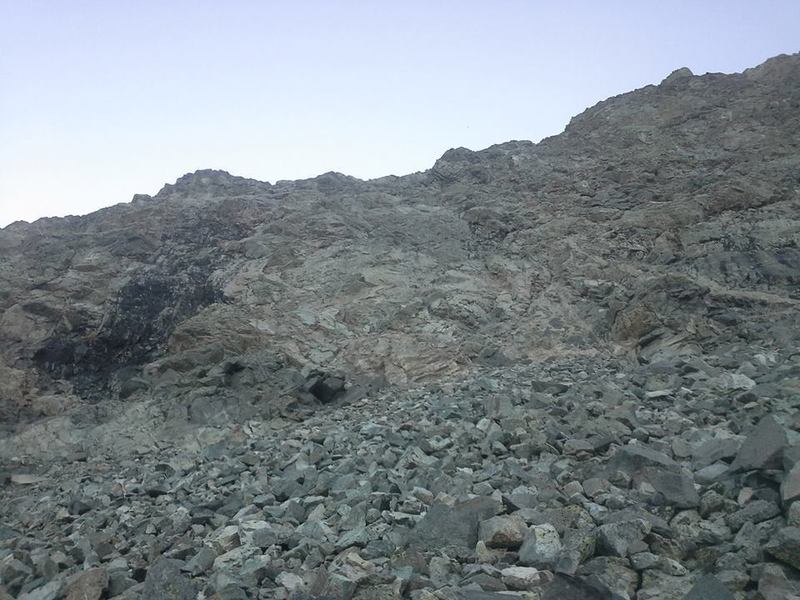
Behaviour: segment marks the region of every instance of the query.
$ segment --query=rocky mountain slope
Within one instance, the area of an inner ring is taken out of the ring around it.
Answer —
[[[0,537],[0,594],[31,598],[472,598],[735,598],[787,599],[800,593],[800,475],[797,409],[800,395],[800,55],[779,56],[741,74],[694,76],[684,68],[654,85],[601,102],[573,119],[562,134],[537,143],[509,142],[480,151],[450,149],[425,173],[363,181],[335,173],[272,185],[211,170],[185,175],[156,194],[81,217],[13,224],[0,231],[0,474],[3,480]]]

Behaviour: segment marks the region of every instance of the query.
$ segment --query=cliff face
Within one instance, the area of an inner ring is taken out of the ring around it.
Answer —
[[[546,600],[782,599],[800,597],[800,206],[800,55],[777,57],[741,74],[694,76],[683,68],[654,85],[601,102],[573,119],[562,134],[535,144],[516,140],[478,151],[451,149],[427,172],[363,182],[337,173],[272,185],[211,170],[185,175],[156,194],[80,217],[11,224],[0,233],[0,598],[203,598],[501,600],[508,591]]]
[[[647,362],[666,354],[697,354],[738,342],[782,347],[794,341],[800,277],[800,191],[800,57],[780,56],[742,74],[693,76],[685,68],[660,83],[601,102],[573,119],[564,133],[536,144],[510,141],[479,152],[451,149],[427,172],[364,182],[335,173],[273,185],[214,171],[198,171],[150,196],[84,216],[13,224],[0,232],[0,379],[3,383],[0,407],[5,423],[62,413],[88,404],[153,398],[192,406],[202,389],[204,414],[234,411],[266,410],[292,397],[309,372],[336,373],[349,382],[420,383],[466,372],[477,365],[514,363],[577,355],[622,356]]]

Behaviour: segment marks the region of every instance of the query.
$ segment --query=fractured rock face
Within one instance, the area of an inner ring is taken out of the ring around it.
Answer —
[[[0,396],[2,414],[15,421],[38,418],[26,398],[56,391],[76,395],[85,403],[155,399],[162,403],[193,404],[190,394],[230,398],[283,411],[303,385],[288,373],[345,373],[349,381],[365,375],[401,385],[438,381],[482,364],[508,365],[555,356],[612,355],[622,343],[645,362],[689,356],[736,341],[743,326],[750,340],[772,340],[789,348],[797,315],[798,225],[795,208],[797,56],[777,57],[743,75],[670,76],[664,83],[611,98],[575,117],[563,133],[537,144],[510,141],[476,153],[464,148],[447,151],[428,172],[365,182],[336,173],[273,185],[209,170],[186,175],[153,196],[86,216],[15,224],[0,232],[4,261],[0,276],[0,372],[13,372],[10,397]],[[707,385],[727,394],[760,392],[764,385],[754,374],[722,369],[706,378]],[[567,393],[560,374],[537,384],[537,393]],[[218,422],[246,420],[256,411],[221,410]],[[338,381],[321,381],[317,397],[328,399],[340,390]],[[225,369],[236,362],[246,367],[236,374]]]

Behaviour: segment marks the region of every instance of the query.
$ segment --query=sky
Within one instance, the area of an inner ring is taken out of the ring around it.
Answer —
[[[0,227],[14,221],[84,213],[129,200],[136,192],[153,194],[185,173],[209,167],[265,181],[305,178],[335,170],[364,179],[425,170],[450,147],[465,146],[475,150],[512,139],[538,140],[562,132],[570,117],[608,97],[660,81],[676,68],[687,66],[695,73],[741,71],[777,54],[800,51],[800,0],[583,1],[309,0],[300,1],[0,0]]]

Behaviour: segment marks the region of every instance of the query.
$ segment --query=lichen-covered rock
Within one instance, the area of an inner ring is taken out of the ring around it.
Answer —
[[[561,539],[555,527],[548,523],[532,526],[526,535],[519,552],[519,560],[521,564],[541,568],[552,568],[555,564],[562,549]]]
[[[800,528],[796,527],[786,527],[779,530],[775,536],[765,547],[766,552],[781,561],[796,569],[800,569]]]

